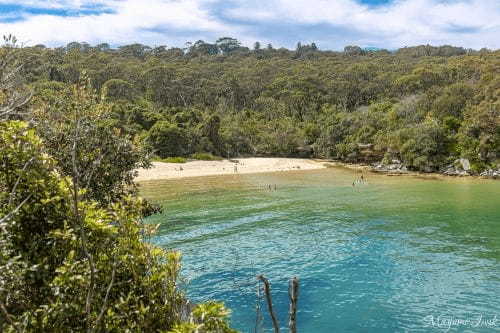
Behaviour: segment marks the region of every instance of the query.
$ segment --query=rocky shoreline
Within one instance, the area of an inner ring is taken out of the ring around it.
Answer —
[[[417,174],[422,175],[437,175],[459,177],[477,177],[495,179],[500,179],[500,169],[489,169],[479,173],[475,173],[470,166],[470,162],[466,159],[458,159],[452,164],[444,168],[437,172],[430,170],[426,172],[421,172],[409,170],[400,160],[393,160],[389,163],[384,163],[380,162],[371,164],[350,164],[336,161],[335,164],[354,169],[362,169],[377,173],[381,173],[392,176],[401,175]]]
[[[500,179],[500,169],[489,169],[482,172],[478,174],[474,172],[471,168],[469,160],[463,158],[455,160],[453,164],[449,165],[438,172],[434,172],[430,170],[428,172],[424,172],[425,174],[432,173],[436,173],[442,175],[459,177],[476,176],[487,178]],[[376,163],[372,165],[372,170],[376,172],[398,174],[416,173],[408,171],[407,167],[401,162],[397,160],[393,160],[391,164]]]

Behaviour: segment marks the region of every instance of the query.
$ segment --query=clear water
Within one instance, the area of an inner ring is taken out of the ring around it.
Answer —
[[[324,170],[202,178],[144,183],[142,190],[144,196],[162,203],[166,213],[148,219],[153,223],[161,223],[160,232],[152,241],[165,247],[183,251],[183,271],[189,296],[195,301],[221,300],[232,309],[231,324],[243,332],[255,332],[257,308],[260,304],[263,320],[259,325],[267,332],[272,328],[265,304],[257,295],[256,274],[263,274],[270,280],[273,299],[282,329],[286,332],[288,305],[288,282],[294,275],[300,278],[298,332],[444,332],[448,331],[469,332],[500,331],[500,181],[445,178],[393,177],[365,174],[368,183],[351,186],[360,173],[338,168]],[[267,184],[276,184],[277,190],[269,191]]]

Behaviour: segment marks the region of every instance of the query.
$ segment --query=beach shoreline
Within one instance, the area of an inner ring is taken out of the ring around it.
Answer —
[[[149,169],[137,169],[138,174],[134,181],[140,182],[145,181],[168,179],[176,179],[207,176],[213,176],[260,173],[279,172],[303,170],[314,170],[327,168],[331,161],[296,158],[282,158],[252,157],[250,158],[240,158],[228,160],[212,161],[206,161],[198,160],[181,163],[152,162],[153,166]]]
[[[272,157],[250,157],[248,158],[240,158],[228,160],[212,161],[193,160],[185,163],[176,163],[152,162],[152,168],[148,169],[137,169],[138,174],[134,181],[139,182],[158,180],[179,179],[197,177],[263,173],[295,171],[304,170],[314,170],[330,168],[345,168],[362,172],[367,172],[389,176],[416,176],[428,178],[443,177],[443,178],[456,177],[488,179],[494,179],[489,177],[469,175],[465,176],[456,176],[433,172],[434,173],[427,173],[412,171],[400,172],[382,171],[375,169],[372,165],[351,163],[325,159],[288,158]]]

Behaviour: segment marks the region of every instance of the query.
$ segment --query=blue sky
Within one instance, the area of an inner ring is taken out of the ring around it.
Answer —
[[[244,45],[251,46],[256,41],[271,43],[276,47],[294,47],[298,41],[305,43],[315,42],[321,49],[341,49],[346,45],[354,44],[366,47],[377,47],[394,48],[422,44],[442,45],[447,44],[475,48],[487,47],[493,49],[500,49],[500,0],[44,0],[0,0],[0,28],[3,34],[13,33],[24,43],[30,45],[42,43],[51,46],[60,46],[72,41],[85,41],[93,44],[104,42],[116,45],[138,42],[151,45],[184,46],[184,42],[200,40],[213,41],[221,36],[232,36],[241,40]]]

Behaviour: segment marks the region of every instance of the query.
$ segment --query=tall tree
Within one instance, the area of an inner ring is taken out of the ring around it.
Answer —
[[[227,55],[233,52],[241,47],[241,43],[236,39],[231,37],[220,37],[216,42],[217,47],[219,48],[224,55]]]

